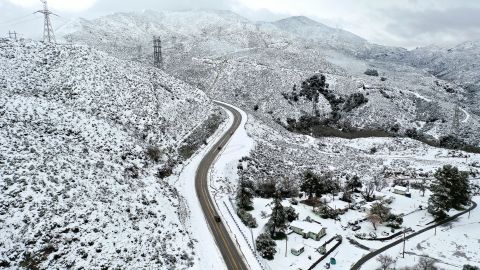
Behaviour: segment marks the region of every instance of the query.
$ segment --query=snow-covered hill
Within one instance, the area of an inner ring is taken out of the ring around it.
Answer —
[[[440,78],[451,81],[461,86],[466,89],[466,94],[468,104],[477,115],[480,115],[479,103],[478,102],[480,95],[480,40],[462,43],[452,48],[446,49],[433,46],[420,48],[410,51],[403,60],[407,63],[418,67],[427,69],[431,73]]]
[[[187,137],[212,115],[217,113],[204,93],[154,68],[136,63],[122,61],[88,47],[67,45],[47,46],[39,42],[0,40],[0,266],[15,269],[20,266],[32,269],[98,269],[117,268],[140,269],[186,269],[194,263],[196,244],[185,222],[188,212],[183,199],[171,183],[156,176],[158,169],[179,159],[177,151]]]
[[[227,11],[204,11],[164,12],[146,11],[141,13],[119,13],[89,21],[83,21],[64,35],[67,40],[87,44],[124,59],[133,59],[148,63],[152,61],[152,35],[158,35],[162,38],[166,72],[202,89],[211,97],[240,105],[247,110],[252,110],[258,105],[259,109],[256,114],[272,121],[286,123],[287,118],[296,118],[312,112],[310,103],[305,100],[295,103],[286,100],[282,94],[291,92],[295,84],[299,89],[302,82],[317,73],[325,74],[333,92],[337,95],[346,99],[353,94],[368,95],[369,102],[351,111],[343,112],[342,123],[355,128],[389,130],[397,124],[401,125],[400,134],[414,128],[429,136],[436,138],[450,134],[454,120],[454,101],[458,101],[470,116],[467,124],[460,124],[461,137],[473,144],[478,144],[479,116],[468,112],[475,112],[476,106],[468,102],[473,93],[467,88],[435,77],[421,67],[414,66],[406,61],[409,52],[402,48],[376,45],[346,31],[329,27],[305,17],[293,17],[274,22],[253,22]],[[331,109],[327,101],[321,97],[318,106],[321,115],[328,115]],[[363,73],[369,68],[378,70],[380,77],[368,76]]]

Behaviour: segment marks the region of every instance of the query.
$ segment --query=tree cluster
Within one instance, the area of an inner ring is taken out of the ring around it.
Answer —
[[[469,178],[468,172],[459,171],[458,168],[450,165],[446,165],[436,171],[434,175],[435,179],[430,188],[433,193],[429,199],[428,211],[438,219],[444,218],[447,216],[446,212],[453,208],[456,209],[461,209],[463,205],[467,205],[470,199],[470,190],[468,176]]]
[[[348,112],[349,112],[355,109],[368,102],[368,98],[367,98],[362,94],[364,93],[354,93],[349,96],[345,102],[345,103],[343,106],[343,111]]]
[[[331,193],[332,195],[339,191],[340,187],[339,182],[334,179],[332,173],[316,174],[310,170],[306,170],[303,175],[303,179],[300,186],[300,190],[304,192],[308,195],[309,199],[312,199],[315,194],[316,197],[320,197],[325,194]]]
[[[247,227],[252,228],[256,228],[258,225],[256,220],[251,213],[250,213],[243,209],[239,208],[237,211],[237,214],[241,220]]]
[[[257,238],[255,242],[256,242],[256,250],[259,252],[260,256],[266,259],[272,260],[273,259],[276,252],[276,242],[272,239],[270,235],[266,233],[261,233]]]

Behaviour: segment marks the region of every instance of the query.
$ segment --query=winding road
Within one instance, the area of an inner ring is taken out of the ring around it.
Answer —
[[[472,205],[467,209],[453,216],[447,218],[439,222],[429,226],[411,234],[406,236],[405,239],[407,240],[425,232],[439,226],[454,220],[460,216],[469,212],[477,207],[477,203],[472,201]],[[383,247],[368,254],[363,257],[352,266],[350,270],[357,270],[361,268],[364,263],[378,255],[394,246],[401,244],[404,240],[403,237]]]
[[[232,135],[240,125],[242,121],[242,116],[239,111],[232,107],[222,103],[214,102],[218,105],[226,109],[232,113],[234,118],[233,123],[226,133],[214,145],[202,159],[197,169],[195,177],[195,189],[202,209],[211,232],[220,251],[228,270],[248,270],[249,268],[245,262],[241,253],[227,231],[225,226],[222,221],[216,221],[215,218],[220,216],[215,208],[213,200],[210,195],[208,188],[208,176],[209,170],[222,149],[229,141]]]

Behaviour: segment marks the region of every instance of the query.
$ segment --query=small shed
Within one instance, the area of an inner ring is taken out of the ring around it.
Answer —
[[[290,229],[294,232],[298,234],[303,236],[305,238],[310,238],[314,240],[319,241],[325,234],[326,236],[326,228],[317,223],[295,220],[290,225]]]
[[[303,245],[297,245],[291,248],[291,253],[296,256],[298,256],[303,253],[305,248],[304,247]]]

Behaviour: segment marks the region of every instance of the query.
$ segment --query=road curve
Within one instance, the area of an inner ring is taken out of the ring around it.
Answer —
[[[395,241],[383,247],[368,254],[363,257],[352,266],[350,270],[357,270],[361,268],[361,266],[369,260],[380,254],[390,248],[399,244],[403,243],[404,239],[402,238]],[[465,210],[453,216],[447,218],[439,222],[406,236],[405,239],[407,240],[427,231],[434,228],[454,220],[458,217],[469,212],[477,207],[477,203],[472,201],[472,206]]]
[[[242,121],[242,116],[239,111],[232,107],[221,103],[216,102],[214,103],[226,109],[232,113],[234,118],[233,124],[221,138],[208,152],[201,161],[197,169],[195,179],[195,189],[202,209],[211,232],[220,251],[226,265],[229,270],[248,270],[247,264],[245,262],[241,253],[230,236],[223,223],[215,221],[215,216],[219,216],[213,202],[208,189],[208,172],[215,159],[219,154],[221,149],[227,144],[230,138],[240,125]]]

